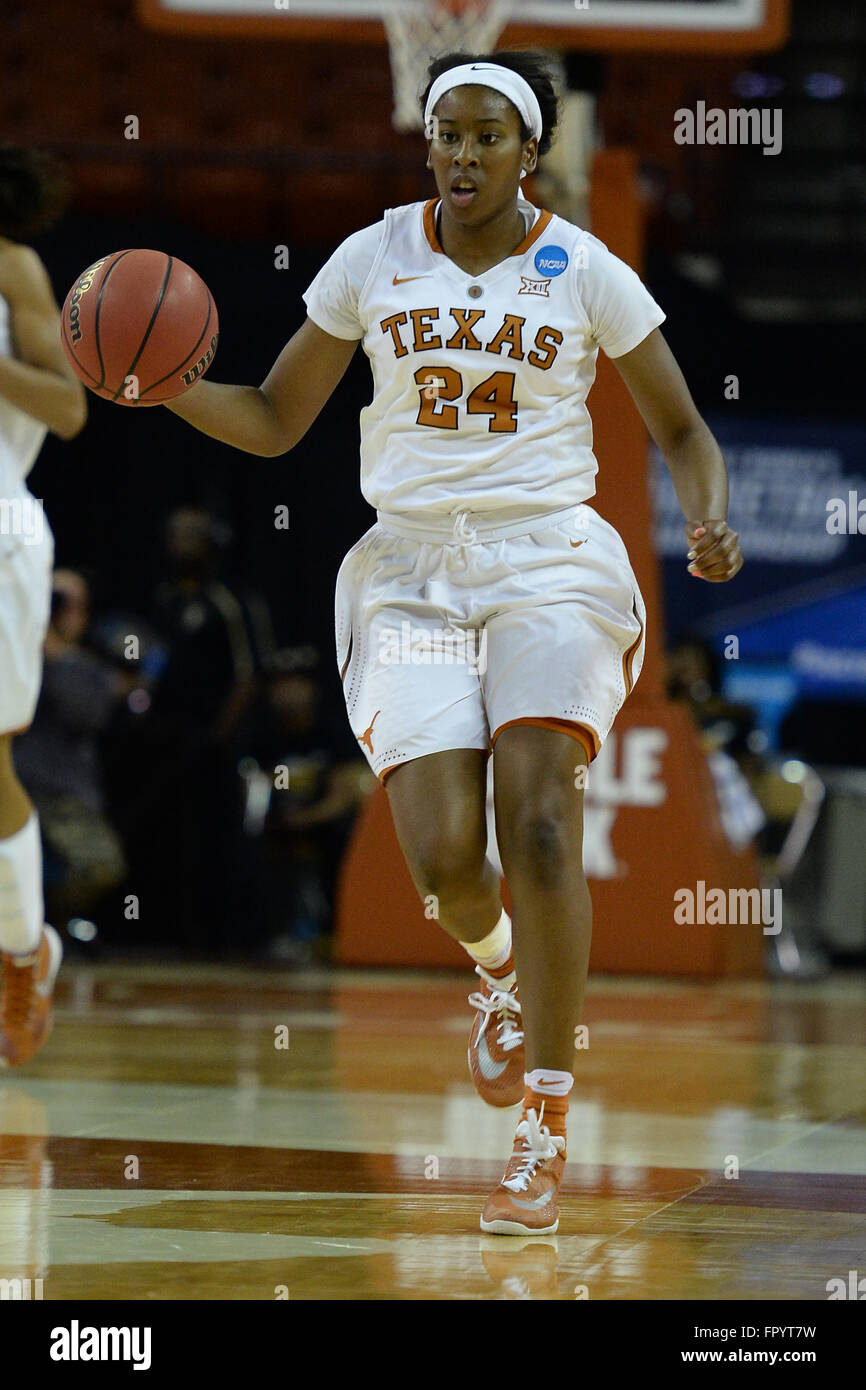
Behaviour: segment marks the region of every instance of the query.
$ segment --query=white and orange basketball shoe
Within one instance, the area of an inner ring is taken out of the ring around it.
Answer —
[[[488,1233],[526,1236],[556,1233],[560,1211],[556,1200],[566,1159],[565,1117],[568,1100],[548,1097],[541,1100],[527,1091],[522,1118],[517,1127],[514,1149],[502,1181],[488,1199],[481,1217],[481,1229]],[[549,1107],[550,1125],[541,1124]],[[527,1102],[533,1102],[540,1108],[527,1108]]]
[[[494,1107],[504,1108],[520,1104],[524,1094],[525,1050],[517,983],[512,959],[498,973],[477,965],[475,970],[482,982],[481,990],[468,995],[468,1001],[477,1011],[469,1039],[468,1056],[470,1073],[476,1089],[483,1100]]]
[[[29,957],[2,954],[2,992],[0,996],[0,1067],[17,1067],[33,1059],[41,1050],[47,1041],[53,1026],[53,991],[63,952],[60,937],[53,927],[46,925],[43,930],[39,946]]]

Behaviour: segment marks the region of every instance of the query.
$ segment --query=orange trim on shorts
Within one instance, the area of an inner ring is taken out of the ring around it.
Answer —
[[[380,782],[384,785],[386,779],[390,773],[409,762],[416,760],[416,758],[407,758],[399,763],[391,765],[381,771],[377,776]],[[465,751],[478,751],[484,753],[486,759],[489,759],[492,750],[490,748],[484,749],[469,749]],[[441,752],[448,751],[460,751],[458,750],[445,749],[447,750],[437,750]],[[431,756],[433,755],[418,754],[416,757]]]
[[[340,680],[343,685],[345,682],[345,678],[351,659],[354,644],[353,640],[354,634],[350,632],[349,644],[346,657],[340,670]]]
[[[588,726],[573,721],[551,717],[519,717],[500,726],[493,734],[491,742],[493,746],[504,729],[518,725],[527,725],[545,728],[565,733],[578,740],[586,750],[588,763],[594,759],[600,750],[601,744],[597,734]]]
[[[644,630],[634,603],[633,608],[634,615],[638,622],[640,630],[635,642],[631,645],[623,655],[622,661],[623,665],[623,675],[627,699],[635,683],[632,676],[634,656],[644,637]]]

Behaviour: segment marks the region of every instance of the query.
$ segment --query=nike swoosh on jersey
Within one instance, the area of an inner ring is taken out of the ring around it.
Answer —
[[[482,1074],[486,1080],[495,1080],[504,1072],[508,1064],[507,1058],[504,1062],[496,1062],[490,1054],[487,1043],[486,1034],[482,1033],[478,1041],[478,1062]]]
[[[399,277],[395,274],[391,283],[396,286],[396,285],[415,280],[419,278],[429,278],[430,273],[422,273],[424,274],[407,277]]]
[[[576,548],[581,545],[585,543],[585,540],[574,542],[576,541],[570,541],[570,545],[574,548]]]

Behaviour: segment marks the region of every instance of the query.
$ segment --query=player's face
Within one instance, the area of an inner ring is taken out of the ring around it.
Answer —
[[[521,142],[521,120],[516,108],[503,94],[487,87],[467,85],[452,89],[440,98],[431,120],[432,130],[428,132],[428,167],[433,169],[440,196],[456,220],[466,224],[486,220],[491,214],[514,200],[519,183],[521,170],[534,168],[537,141],[533,135],[525,144]],[[462,193],[454,186],[463,180],[473,185],[475,191]]]

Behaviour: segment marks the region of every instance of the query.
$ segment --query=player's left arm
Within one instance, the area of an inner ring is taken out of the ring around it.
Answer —
[[[728,480],[724,459],[716,440],[698,412],[678,364],[659,329],[654,329],[634,350],[613,359],[669,469],[686,522],[686,534],[689,542],[688,569],[709,582],[724,582],[736,576],[743,564],[738,535],[727,526]]]
[[[46,271],[38,255],[29,247],[12,245],[0,252],[0,293],[8,302],[15,357],[0,356],[0,396],[46,425],[51,432],[68,441],[79,433],[87,419],[86,392],[67,363],[62,347],[59,309]]]

